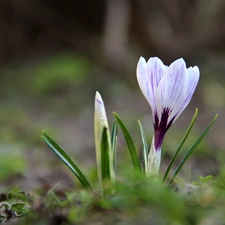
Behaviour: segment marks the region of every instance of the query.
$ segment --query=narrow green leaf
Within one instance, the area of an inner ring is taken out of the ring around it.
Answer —
[[[124,124],[121,120],[119,116],[114,112],[115,113],[113,113],[122,131],[127,144],[127,146],[129,150],[132,162],[135,169],[136,170],[141,172],[141,168],[138,156],[137,151],[132,138]]]
[[[111,143],[113,163],[114,175],[116,171],[116,154],[117,142],[118,126],[116,121],[115,121],[112,129],[111,136]]]
[[[183,159],[176,169],[173,175],[168,184],[171,184],[176,176],[187,160],[191,155],[197,147],[201,142],[206,135],[209,131],[212,126],[216,120],[218,116],[218,113],[213,119],[206,129],[205,129],[201,135],[194,144],[184,157]]]
[[[148,165],[148,155],[149,151],[148,144],[146,139],[146,135],[145,134],[142,126],[140,120],[138,120],[139,129],[140,129],[141,136],[143,147],[143,151],[144,167],[145,173],[147,173]]]
[[[73,160],[59,145],[50,138],[47,134],[43,132],[43,134],[42,138],[51,150],[63,161],[66,165],[75,175],[84,187],[88,189],[92,189],[89,183],[74,161]]]
[[[188,128],[180,145],[176,151],[172,159],[171,160],[167,169],[164,176],[163,181],[165,181],[171,169],[171,168],[174,163],[175,159],[176,159],[178,154],[180,151],[186,140],[189,135],[190,131],[191,131],[194,124],[196,120],[198,113],[198,108],[196,108],[195,112]]]
[[[105,126],[103,129],[101,143],[101,169],[103,184],[104,186],[104,180],[110,180],[111,176],[110,178],[110,146],[108,140],[107,132],[107,128]]]

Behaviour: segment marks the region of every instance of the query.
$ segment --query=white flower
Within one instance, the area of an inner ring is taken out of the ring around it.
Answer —
[[[148,62],[142,57],[140,57],[137,67],[137,79],[141,90],[151,107],[152,111],[154,130],[155,130],[154,135],[152,146],[149,154],[149,164],[149,168],[158,171],[160,163],[161,148],[164,136],[166,132],[187,106],[191,99],[198,83],[200,74],[199,70],[197,66],[187,68],[185,61],[181,58],[175,61],[169,66],[164,65],[162,61],[158,57],[153,57],[148,60]],[[155,156],[155,160],[153,156],[150,157],[150,155],[156,155]]]

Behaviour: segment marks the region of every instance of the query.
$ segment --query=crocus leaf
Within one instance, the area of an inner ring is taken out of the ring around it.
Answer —
[[[104,128],[102,133],[101,146],[101,170],[103,182],[103,186],[104,184],[104,180],[110,180],[110,152],[111,146],[109,145],[107,133],[107,128]]]
[[[190,131],[191,131],[194,124],[196,120],[198,114],[198,110],[197,107],[194,115],[186,132],[182,141],[180,145],[176,151],[168,166],[164,176],[163,181],[165,181],[167,177],[174,162],[178,155],[178,154],[180,151],[186,140],[189,135]]]
[[[191,155],[197,147],[201,142],[206,135],[209,131],[212,126],[216,120],[218,116],[218,113],[213,119],[208,126],[203,132],[194,144],[189,150],[186,155],[185,155],[183,159],[176,169],[173,175],[168,184],[171,184],[187,160]]]
[[[114,173],[115,175],[116,169],[116,154],[117,142],[118,126],[116,121],[115,121],[112,129],[111,136],[111,144],[112,156]]]
[[[140,129],[141,136],[143,147],[143,153],[144,165],[144,169],[145,173],[147,173],[148,165],[148,154],[149,150],[148,145],[146,138],[146,136],[144,132],[143,128],[140,121],[138,120],[139,129]]]
[[[127,146],[129,150],[132,162],[135,169],[136,170],[141,172],[141,168],[138,156],[137,151],[132,138],[124,124],[118,115],[115,112],[113,113],[122,131],[127,144]]]
[[[51,150],[63,161],[66,165],[75,175],[84,187],[88,189],[92,189],[89,183],[79,168],[70,156],[54,141],[45,133],[43,131],[43,135],[42,138]]]

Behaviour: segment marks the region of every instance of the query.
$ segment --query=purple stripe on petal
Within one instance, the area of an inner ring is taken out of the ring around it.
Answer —
[[[164,131],[164,130],[166,131],[168,119],[170,114],[172,111],[171,109],[167,107],[168,108],[164,108],[162,114],[160,123],[159,128],[160,130]]]
[[[96,99],[97,102],[102,105],[102,102],[98,99]]]
[[[146,83],[146,88],[148,97],[151,98],[150,93],[150,91],[149,86],[147,81]]]
[[[169,122],[168,120],[169,116],[172,111],[170,108],[164,108],[162,114],[160,122],[159,121],[158,116],[159,115],[155,114],[155,120],[154,124],[155,134],[154,133],[155,139],[155,146],[156,152],[159,149],[161,149],[161,147],[165,134],[169,128],[172,124],[175,118],[175,115]]]
[[[154,118],[154,123],[153,123],[155,131],[157,128],[158,130],[159,124],[159,119],[157,113],[155,113]]]
[[[156,151],[160,150],[162,145],[163,140],[165,135],[166,134],[160,131],[161,130],[156,130],[154,134],[155,139],[155,143],[154,143]]]

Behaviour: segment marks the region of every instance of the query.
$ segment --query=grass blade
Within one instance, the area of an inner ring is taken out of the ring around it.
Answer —
[[[63,161],[66,165],[75,175],[84,187],[88,189],[92,189],[89,183],[74,161],[73,160],[59,145],[50,138],[47,134],[43,132],[43,134],[42,138],[51,150]]]
[[[171,160],[167,169],[164,176],[163,181],[165,181],[167,177],[174,162],[177,157],[177,156],[180,151],[186,140],[189,135],[190,131],[191,131],[194,124],[196,120],[198,113],[198,109],[196,108],[194,115],[186,132],[182,141],[180,145],[176,151],[172,159]]]
[[[218,113],[213,119],[206,129],[205,129],[201,135],[194,144],[184,157],[180,164],[179,164],[174,173],[168,184],[171,184],[176,176],[187,160],[197,147],[201,142],[205,136],[209,131],[212,126],[216,120],[218,116]]]
[[[127,144],[127,146],[129,150],[132,162],[135,169],[136,170],[141,172],[141,168],[138,156],[137,151],[132,138],[124,124],[121,120],[119,116],[114,112],[115,113],[113,113],[122,131]]]
[[[116,154],[117,142],[118,126],[116,121],[115,120],[112,130],[111,137],[111,141],[112,155],[114,174],[116,171]]]
[[[145,173],[147,173],[148,165],[148,156],[149,150],[148,145],[144,131],[142,126],[140,120],[138,120],[139,129],[140,129],[141,136],[143,147],[143,153],[144,165],[144,169]]]

